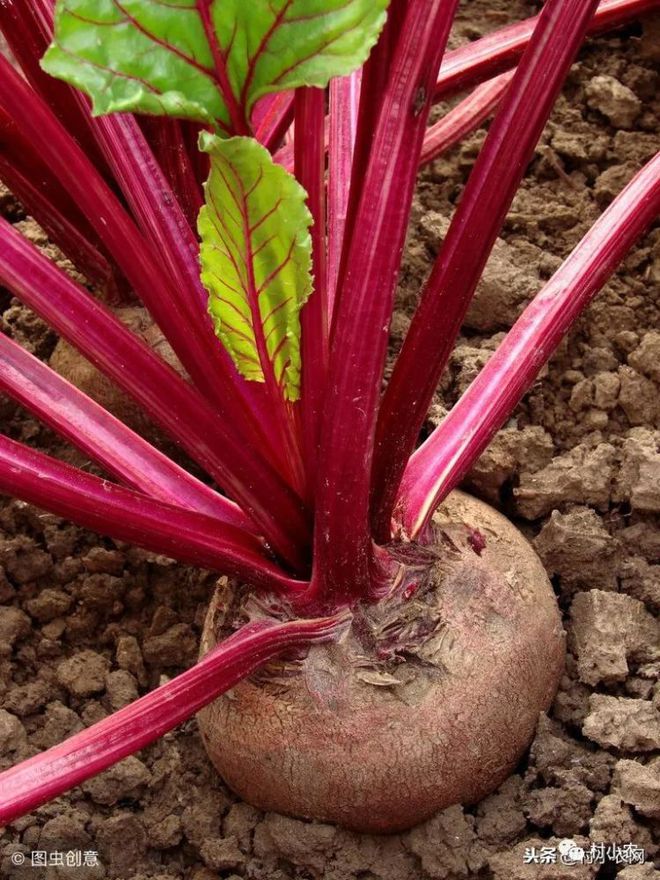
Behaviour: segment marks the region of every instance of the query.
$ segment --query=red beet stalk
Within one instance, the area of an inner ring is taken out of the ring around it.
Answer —
[[[301,313],[301,398],[303,439],[307,479],[311,483],[315,474],[318,454],[318,428],[321,415],[327,375],[329,352],[328,300],[326,248],[325,142],[325,91],[315,88],[301,88],[296,91],[295,102],[295,176],[308,194],[307,205],[314,221],[311,229],[314,291]]]
[[[299,502],[275,471],[251,455],[249,447],[235,440],[227,425],[196,391],[128,330],[109,310],[93,299],[23,238],[10,224],[0,218],[0,281],[127,392],[207,470],[239,503],[250,519],[284,558],[296,566],[302,565],[300,546],[308,532],[307,521]]]
[[[36,147],[30,142],[21,136],[12,120],[0,110],[0,178],[22,204],[27,213],[35,219],[48,235],[94,287],[104,291],[110,300],[118,299],[115,282],[116,266],[109,259],[98,238],[56,176],[42,160]]]
[[[321,434],[315,530],[315,587],[320,597],[335,607],[371,590],[374,561],[369,525],[370,474],[378,404],[387,348],[389,323],[418,165],[430,104],[430,93],[455,13],[456,1],[422,0],[410,5],[392,59],[391,70],[374,135],[358,207],[349,237],[345,275],[341,276],[332,341],[328,388]]]
[[[203,203],[203,192],[197,180],[192,158],[185,140],[181,121],[174,118],[143,116],[138,118],[138,122],[171,189],[191,229],[195,230],[199,211]]]
[[[515,66],[525,50],[538,21],[537,16],[497,30],[448,53],[443,60],[435,89],[434,98],[436,102],[480,83]],[[647,12],[658,9],[658,0],[602,0],[587,30],[587,35],[594,35],[627,24]]]
[[[356,111],[355,135],[353,141],[349,191],[344,224],[344,240],[337,271],[338,276],[333,297],[333,314],[336,310],[337,302],[342,290],[344,273],[355,220],[365,180],[378,118],[387,95],[387,86],[398,41],[402,33],[409,0],[389,0],[386,23],[377,43],[362,68],[359,101]]]
[[[360,69],[349,76],[331,80],[329,92],[328,181],[327,186],[328,210],[328,318],[331,324],[344,241],[357,125],[362,74]]]
[[[378,420],[377,439],[378,454],[374,466],[373,522],[376,539],[385,544],[390,538],[391,514],[405,465],[413,450],[439,380],[486,262],[565,77],[578,50],[598,0],[548,0],[540,16],[532,38],[509,86],[464,190],[441,250],[428,280],[385,393]]]
[[[57,204],[54,187],[48,193],[48,181],[35,170],[35,174],[25,166],[29,164],[8,156],[4,151],[0,156],[0,179],[21,203],[27,214],[36,220],[49,238],[84,276],[90,285],[102,292],[110,302],[119,301],[113,270],[109,262],[97,248],[80,231],[80,225],[73,223],[62,210],[64,199]]]
[[[14,496],[114,539],[125,541],[180,561],[232,575],[259,588],[296,594],[306,586],[290,578],[268,558],[260,541],[242,530],[202,514],[169,505],[87,473],[0,435],[0,492]]]
[[[298,620],[278,624],[267,621],[259,621],[246,625],[221,643],[193,667],[147,695],[60,744],[0,774],[0,825],[5,825],[144,747],[182,722],[270,660],[286,652],[302,650],[312,644],[332,639],[346,623],[345,615],[329,618]]]
[[[441,424],[413,456],[405,471],[396,512],[406,532],[412,539],[421,533],[436,508],[466,473],[510,414],[577,317],[601,288],[630,248],[660,212],[660,152],[632,180],[599,219],[517,321],[491,359]]]
[[[420,159],[420,166],[432,161],[473,131],[496,110],[513,77],[513,72],[506,72],[476,87],[472,93],[427,130]]]
[[[266,96],[257,103],[253,116],[252,122],[255,132],[255,138],[272,153],[281,143],[294,118],[294,93],[289,91]]]
[[[249,530],[253,527],[238,506],[199,481],[63,378],[4,334],[0,334],[0,388],[104,468],[108,472],[129,486],[161,501],[207,514],[229,524]]]

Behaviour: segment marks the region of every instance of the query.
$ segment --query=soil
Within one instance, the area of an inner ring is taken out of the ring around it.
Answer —
[[[568,633],[569,663],[552,710],[541,718],[531,749],[513,776],[475,808],[450,807],[407,833],[378,838],[261,812],[237,800],[215,776],[193,720],[144,751],[7,828],[0,838],[1,878],[201,880],[248,878],[255,880],[465,880],[538,880],[544,878],[651,880],[660,854],[660,418],[660,228],[643,238],[577,326],[468,478],[468,488],[506,512],[532,540],[553,580]],[[214,576],[99,537],[14,500],[3,501],[0,516],[0,767],[9,766],[95,721],[193,663]],[[640,25],[588,42],[572,71],[511,211],[437,397],[429,424],[437,423],[486,360],[519,311],[641,163],[658,149],[660,17],[657,13]],[[399,344],[418,291],[483,138],[483,129],[421,174],[393,329],[393,350]],[[633,843],[647,851],[646,866],[524,865],[525,847],[554,846],[567,837],[580,845]],[[537,10],[538,4],[521,0],[465,0],[452,40],[454,45]],[[50,356],[57,338],[7,294],[0,293],[3,329],[40,357]],[[7,434],[79,464],[81,458],[12,403],[0,400],[0,419]],[[98,851],[98,867],[15,867],[11,856],[34,851]],[[0,189],[0,210],[37,240],[40,232],[6,191]]]

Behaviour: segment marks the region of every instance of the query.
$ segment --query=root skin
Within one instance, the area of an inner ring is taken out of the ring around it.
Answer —
[[[418,580],[409,577],[406,591],[364,611],[341,643],[313,647],[304,661],[283,661],[244,681],[197,716],[209,756],[228,785],[241,797],[261,809],[339,824],[360,832],[388,833],[409,828],[449,805],[475,803],[492,791],[512,772],[533,737],[539,713],[550,707],[564,664],[564,635],[553,591],[538,556],[513,525],[488,505],[455,491],[439,511],[434,522],[437,546],[429,548],[435,560]],[[208,612],[202,643],[202,654],[210,649],[227,623],[227,609],[235,604],[227,593],[217,592]]]

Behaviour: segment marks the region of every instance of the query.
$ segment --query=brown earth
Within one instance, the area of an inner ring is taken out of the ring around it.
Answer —
[[[530,754],[498,791],[473,808],[450,807],[408,833],[379,838],[259,812],[232,796],[212,771],[193,720],[133,758],[7,828],[0,837],[0,878],[202,880],[249,878],[253,880],[428,880],[651,879],[660,851],[660,489],[660,228],[646,235],[571,334],[521,406],[470,475],[469,487],[504,510],[534,543],[552,577],[565,618],[570,652],[567,672],[549,717],[542,716]],[[99,537],[19,502],[6,500],[0,510],[0,768],[34,754],[120,707],[193,662],[214,576]],[[572,72],[509,217],[439,393],[430,422],[437,421],[485,361],[517,313],[640,164],[658,149],[660,16],[616,34],[589,41]],[[482,130],[421,175],[393,333],[394,347],[399,343],[417,292],[483,137]],[[634,843],[644,848],[650,863],[636,868],[523,864],[524,847],[556,844],[566,837],[578,842]],[[522,0],[463,2],[454,43],[535,12],[538,4]],[[41,357],[49,357],[57,340],[40,321],[0,292],[3,329]],[[0,399],[3,431],[74,462],[81,459],[13,404]],[[14,867],[11,855],[38,850],[98,850],[99,868]],[[0,189],[0,211],[40,235],[9,194]]]

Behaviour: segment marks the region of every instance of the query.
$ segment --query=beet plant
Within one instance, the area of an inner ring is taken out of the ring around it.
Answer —
[[[551,584],[528,543],[500,513],[454,489],[524,394],[567,330],[660,210],[660,154],[638,172],[525,310],[488,363],[442,423],[419,443],[430,404],[476,286],[571,63],[586,34],[624,23],[658,4],[649,0],[547,0],[539,16],[445,54],[457,0],[8,0],[0,0],[0,24],[19,69],[0,57],[0,176],[90,283],[84,289],[1,219],[0,282],[123,391],[208,477],[199,480],[84,392],[73,363],[62,377],[5,336],[0,336],[0,387],[99,464],[105,480],[2,436],[0,440],[0,490],[104,534],[226,575],[210,603],[198,665],[80,734],[0,774],[0,820],[5,824],[139,749],[196,712],[212,762],[233,790],[257,806],[371,831],[402,830],[452,802],[475,803],[508,776],[532,737],[538,713],[550,706],[563,665],[563,632]],[[384,380],[390,319],[418,169],[495,113],[469,178],[387,384]],[[146,308],[179,362],[176,369],[131,331],[121,316],[138,301]],[[427,128],[432,103],[470,87],[474,90],[443,118]]]

